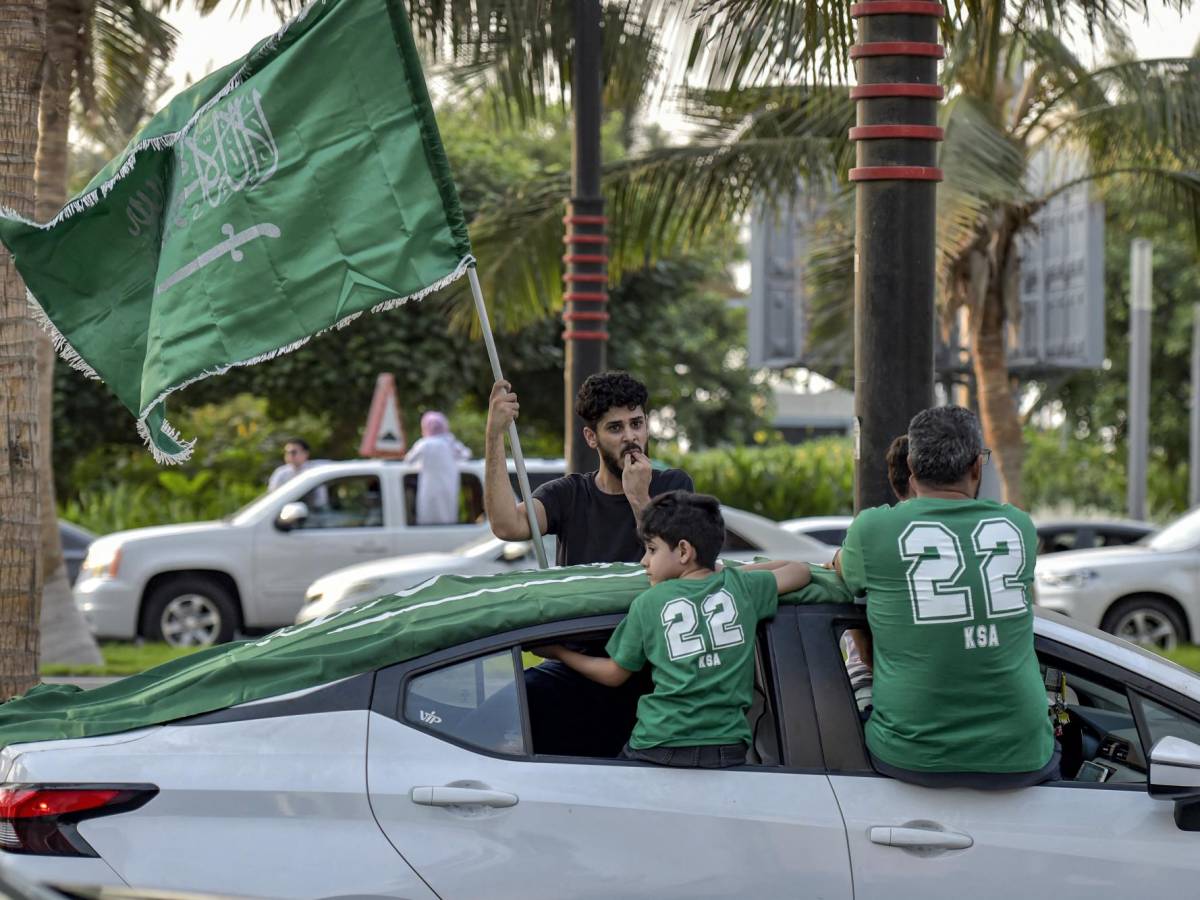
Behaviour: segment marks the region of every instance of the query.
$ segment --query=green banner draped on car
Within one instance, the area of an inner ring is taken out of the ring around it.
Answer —
[[[365,311],[381,311],[421,297],[461,276],[472,261],[466,225],[433,114],[405,11],[398,0],[316,0],[278,33],[174,98],[51,222],[39,225],[5,212],[0,232],[61,355],[77,369],[105,381],[138,420],[138,429],[160,462],[183,462],[192,450],[164,418],[164,402],[170,394],[197,380],[294,350],[322,331],[345,324]]]
[[[65,685],[42,685],[0,707],[0,747],[24,742],[104,735],[160,724],[242,703],[311,688],[487,636],[534,625],[586,616],[626,612],[635,597],[650,586],[642,567],[629,564],[598,564],[479,577],[441,576],[408,591],[378,599],[252,640],[220,645],[88,691]],[[814,566],[812,583],[782,600],[791,603],[851,602],[838,574]]]

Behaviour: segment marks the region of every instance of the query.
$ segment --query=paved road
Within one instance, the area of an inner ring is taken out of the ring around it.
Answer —
[[[86,690],[108,684],[118,680],[117,677],[83,676],[66,676],[62,677],[43,677],[42,681],[49,684],[74,684]]]

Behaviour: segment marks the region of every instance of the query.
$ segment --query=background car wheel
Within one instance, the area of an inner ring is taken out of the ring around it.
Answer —
[[[1170,603],[1160,598],[1151,596],[1134,596],[1119,601],[1107,612],[1101,624],[1102,629],[1139,645],[1160,650],[1171,650],[1184,640],[1187,631],[1186,626],[1179,613]]]
[[[143,610],[142,633],[150,640],[164,641],[173,646],[205,646],[230,641],[234,634],[238,618],[236,605],[228,590],[216,580],[202,576],[183,576],[168,580],[153,589]]]

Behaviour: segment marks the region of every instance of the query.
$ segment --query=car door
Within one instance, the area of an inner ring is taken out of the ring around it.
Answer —
[[[385,527],[390,511],[379,473],[363,473],[331,476],[298,496],[287,495],[286,501],[303,500],[309,508],[309,516],[288,530],[281,530],[273,515],[265,517],[257,527],[254,546],[254,589],[253,619],[246,624],[268,626],[291,624],[303,603],[304,592],[315,579],[336,569],[392,555],[396,552],[395,529]]]
[[[1114,666],[1059,645],[1042,644],[1039,649],[1044,665],[1066,673],[1074,704],[1068,704],[1079,739],[1077,750],[1064,754],[1064,766],[1075,778],[1018,790],[985,791],[915,787],[875,774],[869,767],[857,715],[845,715],[854,706],[839,654],[822,653],[816,645],[831,640],[812,620],[805,642],[811,664],[839,670],[812,676],[823,688],[817,707],[832,785],[845,818],[857,900],[918,896],[930,898],[1054,896],[1058,900],[1103,896],[1170,895],[1195,884],[1200,872],[1200,834],[1179,830],[1174,821],[1172,804],[1148,796],[1145,781],[1146,735],[1139,734],[1147,696],[1134,690]],[[1200,726],[1189,714],[1166,720],[1159,712],[1159,737],[1171,732],[1194,741]],[[1112,770],[1107,782],[1090,781],[1082,765],[1085,746],[1093,766]],[[1086,716],[1090,730],[1104,732],[1085,736],[1082,721]]]
[[[762,766],[725,770],[687,770],[599,758],[540,757],[531,754],[519,646],[511,641],[473,647],[466,653],[380,674],[368,741],[368,791],[380,824],[396,848],[443,900],[466,898],[656,898],[796,897],[848,898],[852,896],[844,827],[827,779],[820,770]],[[526,636],[526,644],[560,637],[544,630]]]
[[[488,532],[488,528],[483,518],[483,496],[482,481],[477,473],[463,468],[460,472],[460,491],[458,520],[454,523],[438,524],[422,524],[418,523],[416,498],[420,475],[419,471],[406,471],[401,474],[400,483],[403,511],[402,524],[396,529],[397,553],[402,554],[425,552],[450,552]]]

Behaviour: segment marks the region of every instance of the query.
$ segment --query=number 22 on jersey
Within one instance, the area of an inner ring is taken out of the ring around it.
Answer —
[[[1019,615],[1028,609],[1026,588],[1020,577],[1026,563],[1026,553],[1021,533],[1013,523],[1003,518],[990,518],[979,522],[971,534],[971,557],[965,557],[958,537],[942,523],[929,521],[911,522],[898,539],[900,557],[910,562],[907,577],[915,624],[924,624],[966,621],[975,619],[974,597],[970,585],[960,584],[969,562],[980,570],[988,619]],[[938,555],[927,555],[931,549]]]
[[[690,600],[683,598],[673,600],[664,605],[661,616],[668,648],[670,660],[680,660],[705,652],[710,646],[713,651],[742,644],[744,640],[743,628],[737,624],[738,613],[734,599],[727,591],[721,590],[704,598],[700,605],[700,611],[704,617],[709,644],[706,648],[704,636],[698,632],[697,606]]]

